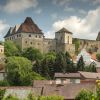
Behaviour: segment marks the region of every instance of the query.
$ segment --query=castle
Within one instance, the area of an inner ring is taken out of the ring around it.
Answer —
[[[15,27],[11,27],[4,38],[5,38],[5,41],[10,40],[11,40],[16,43],[16,45],[20,46],[20,47],[22,50],[29,47],[33,47],[38,49],[42,52],[40,53],[45,53],[53,51],[58,52],[65,52],[67,51],[71,53],[71,54],[75,53],[75,44],[72,42],[74,38],[72,38],[73,33],[64,28],[63,28],[60,30],[56,32],[55,33],[55,37],[56,38],[52,39],[45,38],[44,34],[41,30],[33,21],[30,17],[27,17],[24,22],[20,25],[16,25]],[[77,39],[80,40],[80,48],[84,47],[83,46],[87,48],[96,47],[98,52],[100,51],[100,33],[99,33],[96,40],[91,40]]]

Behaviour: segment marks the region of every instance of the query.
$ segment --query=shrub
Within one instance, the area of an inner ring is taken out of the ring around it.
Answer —
[[[9,86],[9,84],[7,80],[1,80],[0,82],[0,86]]]
[[[84,89],[82,90],[81,91],[76,97],[75,100],[92,100],[93,94],[92,92]]]
[[[2,100],[20,100],[16,97],[11,95],[9,95]]]
[[[96,57],[99,62],[100,62],[100,53],[96,54]]]

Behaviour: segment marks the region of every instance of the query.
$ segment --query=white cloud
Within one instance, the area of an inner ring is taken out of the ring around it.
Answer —
[[[97,8],[97,9],[89,11],[87,15],[83,18],[81,18],[77,16],[71,16],[68,18],[62,19],[64,20],[59,20],[53,23],[53,30],[57,31],[58,30],[62,28],[63,27],[67,28],[68,30],[73,32],[74,33],[74,37],[85,38],[91,39],[95,39],[97,35],[97,34],[100,30],[100,17],[99,19],[100,13],[100,8]]]
[[[38,8],[39,9],[35,10],[35,13],[38,14],[42,13],[42,9]]]
[[[0,39],[4,39],[3,38],[6,33],[4,32],[7,32],[9,25],[4,22],[6,21],[0,20]]]
[[[5,11],[9,13],[18,13],[32,7],[35,8],[38,4],[37,0],[7,0],[7,3],[3,6],[2,7],[4,10]]]
[[[66,4],[70,4],[68,3],[72,0],[53,0],[53,4],[62,6]]]

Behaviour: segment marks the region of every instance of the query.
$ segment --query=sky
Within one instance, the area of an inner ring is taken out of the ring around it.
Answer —
[[[24,21],[26,17],[31,17],[33,20],[39,27],[47,38],[54,38],[55,34],[55,32],[59,30],[64,27],[73,33],[73,37],[77,38],[86,39],[95,40],[100,30],[100,0],[0,0],[0,40],[4,40],[3,38],[7,32],[10,27],[14,27],[16,24],[20,24]]]

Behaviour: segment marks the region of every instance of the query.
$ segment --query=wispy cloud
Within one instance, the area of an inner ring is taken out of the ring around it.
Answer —
[[[26,10],[27,9],[31,8],[31,7],[35,8],[38,4],[38,1],[36,0],[7,0],[6,4],[2,6],[1,4],[3,10],[8,13],[18,13]]]

